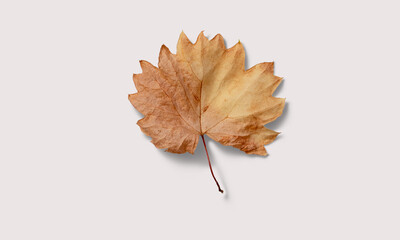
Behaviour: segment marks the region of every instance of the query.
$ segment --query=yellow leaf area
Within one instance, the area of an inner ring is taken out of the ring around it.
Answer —
[[[144,118],[137,123],[145,134],[152,138],[152,143],[157,147],[173,153],[194,153],[201,135],[207,135],[212,139],[226,146],[232,146],[250,154],[267,155],[264,145],[271,143],[280,134],[263,126],[277,118],[282,114],[286,99],[273,97],[273,93],[283,79],[274,75],[274,62],[259,63],[246,71],[245,66],[245,50],[240,42],[226,50],[223,37],[219,34],[209,41],[201,32],[194,45],[182,31],[178,42],[176,54],[171,53],[164,44],[160,49],[158,68],[146,61],[140,61],[142,74],[134,74],[133,79],[138,92],[129,96],[129,100],[136,109],[143,114]]]

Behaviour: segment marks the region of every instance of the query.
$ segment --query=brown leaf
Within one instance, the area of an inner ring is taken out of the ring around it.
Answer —
[[[250,154],[267,155],[264,144],[269,144],[277,137],[278,133],[263,126],[281,116],[286,99],[271,96],[283,78],[274,75],[274,62],[266,62],[258,64],[245,71],[245,52],[240,42],[231,48],[226,49],[221,35],[216,35],[212,40],[208,40],[201,32],[194,45],[182,31],[177,46],[177,54],[172,54],[164,44],[160,49],[158,68],[145,61],[140,61],[142,74],[134,74],[133,79],[138,93],[128,95],[133,106],[145,116],[137,123],[145,134],[152,137],[152,141],[155,146],[174,153],[194,153],[200,136],[207,134],[212,139],[224,145],[232,146]]]

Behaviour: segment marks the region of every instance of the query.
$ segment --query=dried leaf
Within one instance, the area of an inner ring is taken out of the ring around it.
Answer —
[[[258,64],[245,71],[245,54],[243,46],[240,42],[231,48],[226,49],[222,36],[218,34],[210,41],[201,32],[193,45],[182,31],[177,46],[177,54],[172,54],[164,44],[160,49],[158,68],[145,61],[140,61],[142,74],[134,74],[133,79],[138,93],[128,95],[133,106],[145,116],[137,123],[145,134],[151,137],[154,145],[173,153],[182,153],[189,152],[193,154],[198,144],[199,136],[207,135],[214,140],[228,146],[232,146],[250,154],[267,155],[264,145],[270,143],[277,137],[278,133],[263,126],[281,116],[286,99],[271,96],[283,78],[274,75],[274,62],[266,62]]]

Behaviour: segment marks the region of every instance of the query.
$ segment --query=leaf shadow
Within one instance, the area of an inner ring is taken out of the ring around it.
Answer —
[[[279,116],[276,120],[265,125],[266,128],[276,131],[280,132],[279,131],[279,130],[284,123],[285,123],[288,118],[289,110],[290,109],[289,104],[290,106],[289,102],[286,101],[285,104],[283,111],[280,117]],[[278,135],[277,139],[278,138],[283,137],[280,135]]]
[[[178,154],[167,152],[163,149],[158,149],[161,154],[167,159],[171,160],[172,161],[176,161],[182,164],[197,166],[202,167],[208,167],[208,163],[204,147],[200,146],[200,140],[199,143],[193,155],[189,153],[179,154]]]
[[[285,79],[284,78],[275,90],[272,95],[275,97],[279,97],[278,98],[280,97],[276,95],[279,95],[285,83]]]
[[[249,60],[248,51],[246,49],[245,45],[241,42],[245,53],[245,70],[248,70],[249,68],[249,62],[248,58]],[[228,49],[228,46],[225,38],[223,39],[225,47]],[[209,36],[206,37],[209,38]],[[232,45],[231,47],[233,47]],[[240,40],[239,41],[240,43]]]
[[[245,54],[245,70],[247,71],[249,68],[249,60],[248,51],[247,51],[245,46],[242,42],[242,44]]]

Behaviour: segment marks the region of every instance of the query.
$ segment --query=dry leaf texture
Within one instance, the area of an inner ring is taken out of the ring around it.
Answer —
[[[174,153],[182,153],[189,152],[193,154],[197,146],[200,135],[207,135],[214,140],[228,146],[232,146],[250,154],[267,155],[264,145],[270,143],[277,137],[278,133],[263,126],[281,116],[286,99],[271,96],[283,78],[274,75],[274,62],[266,62],[258,64],[245,71],[245,54],[243,46],[240,42],[227,50],[222,36],[218,34],[210,41],[201,32],[193,45],[182,31],[177,46],[177,54],[172,54],[164,44],[160,49],[158,68],[146,61],[140,61],[142,74],[134,74],[133,79],[138,92],[129,95],[129,99],[133,106],[144,115],[144,119],[138,120],[138,124],[143,132],[152,138],[152,142],[157,148],[161,148]]]

